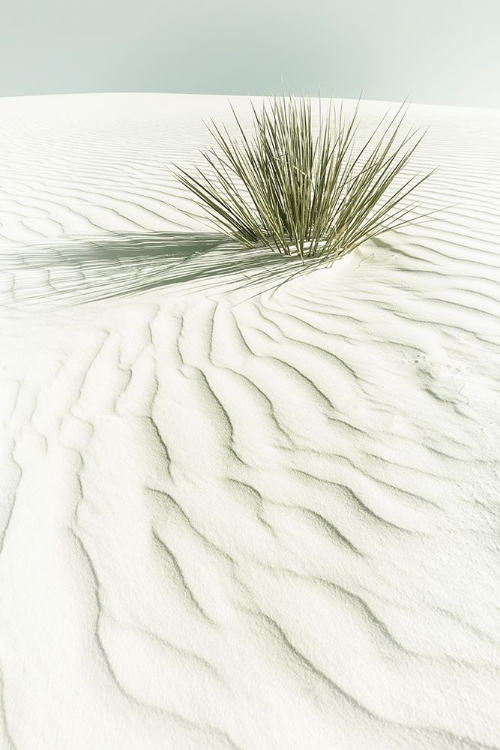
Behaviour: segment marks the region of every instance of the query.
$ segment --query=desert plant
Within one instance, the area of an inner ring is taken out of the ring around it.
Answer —
[[[323,259],[327,265],[353,250],[367,239],[417,220],[434,212],[410,218],[416,204],[406,205],[405,198],[435,172],[407,179],[396,189],[390,190],[424,136],[415,141],[416,131],[410,133],[395,147],[404,115],[404,101],[378,140],[376,134],[387,116],[387,113],[357,154],[353,154],[359,99],[350,122],[345,121],[342,104],[338,115],[334,106],[332,130],[332,99],[325,120],[320,117],[318,137],[313,136],[310,99],[283,96],[280,100],[274,97],[269,110],[264,103],[260,116],[251,101],[254,117],[254,138],[249,139],[231,104],[241,138],[238,142],[224,126],[224,134],[211,119],[212,127],[207,125],[219,148],[201,152],[211,169],[210,177],[197,167],[198,178],[174,164],[176,177],[197,199],[196,203],[205,211],[205,220],[224,234],[248,247],[262,244],[285,255],[298,254],[304,263],[305,258]],[[184,210],[187,215],[204,218]]]

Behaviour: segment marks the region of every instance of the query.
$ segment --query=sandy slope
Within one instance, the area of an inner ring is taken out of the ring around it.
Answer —
[[[431,128],[415,161],[419,169],[442,168],[420,193],[426,207],[459,203],[428,224],[386,234],[335,265],[248,300],[248,277],[269,260],[267,253],[240,251],[197,226],[187,232],[170,202],[187,205],[164,166],[170,161],[199,164],[198,147],[207,141],[203,117],[227,121],[226,97],[119,94],[0,99],[0,747],[10,750],[173,750],[206,748],[252,750],[381,750],[500,747],[500,111],[411,106],[407,123]],[[366,102],[361,110],[368,131],[388,105]],[[283,258],[271,258],[270,275],[285,267]],[[248,99],[231,100],[249,115]]]

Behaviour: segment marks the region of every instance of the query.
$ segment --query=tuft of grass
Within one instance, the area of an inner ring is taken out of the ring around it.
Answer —
[[[287,256],[299,255],[303,263],[306,258],[315,258],[329,265],[353,250],[365,241],[387,231],[412,223],[435,212],[410,217],[418,203],[407,203],[407,197],[436,171],[398,180],[425,133],[418,138],[418,131],[410,132],[397,143],[404,116],[404,101],[381,135],[379,130],[387,117],[387,113],[364,144],[354,153],[359,99],[350,122],[345,119],[342,103],[338,112],[330,99],[327,117],[321,118],[321,100],[319,100],[319,133],[314,137],[310,98],[274,97],[270,105],[263,104],[260,115],[251,101],[254,118],[253,138],[247,135],[232,106],[240,138],[230,135],[226,127],[222,130],[211,120],[212,126],[207,126],[218,147],[201,152],[209,168],[207,173],[198,168],[196,177],[174,164],[176,177],[196,198],[195,203],[205,211],[202,217],[180,209],[184,213],[206,221],[227,236],[246,247],[262,245]]]

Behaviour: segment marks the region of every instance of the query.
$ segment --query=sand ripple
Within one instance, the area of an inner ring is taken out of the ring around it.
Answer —
[[[500,467],[500,190],[499,111],[413,106],[408,116],[409,125],[432,125],[418,168],[443,167],[420,195],[428,208],[459,202],[428,224],[385,234],[329,269],[296,278],[273,292],[264,290],[297,262],[237,250],[215,234],[179,228],[171,203],[181,198],[162,165],[171,158],[194,161],[204,136],[200,118],[227,114],[225,98],[169,95],[91,95],[1,100],[0,173],[0,746],[20,750],[235,748],[240,750],[500,748],[500,518],[498,502]],[[364,103],[364,126],[377,119],[385,106]],[[255,288],[248,283],[265,267],[264,279]]]

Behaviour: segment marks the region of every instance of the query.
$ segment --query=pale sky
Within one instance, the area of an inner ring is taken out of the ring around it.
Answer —
[[[0,96],[128,91],[255,95],[282,94],[281,78],[287,93],[328,96],[399,101],[406,99],[418,103],[500,108],[500,0],[306,0],[80,0],[4,0],[0,20]]]

